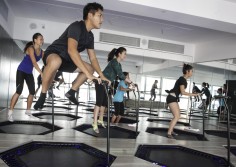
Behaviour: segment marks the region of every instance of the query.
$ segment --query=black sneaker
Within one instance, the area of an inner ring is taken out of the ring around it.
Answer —
[[[68,93],[65,94],[65,95],[70,101],[76,105],[79,105],[79,103],[74,96],[73,96]]]
[[[34,106],[34,108],[35,110],[42,109],[44,105],[45,101],[45,98],[40,96],[38,100]]]
[[[167,134],[167,138],[171,139],[175,139],[173,135],[169,134]]]

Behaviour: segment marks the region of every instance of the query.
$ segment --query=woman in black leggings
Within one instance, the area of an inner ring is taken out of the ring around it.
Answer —
[[[193,68],[191,65],[185,64],[184,65],[182,71],[183,72],[183,76],[180,77],[176,82],[174,86],[174,88],[167,92],[170,94],[167,97],[166,101],[170,110],[174,116],[170,123],[169,128],[167,133],[167,137],[173,139],[177,134],[173,131],[174,127],[179,119],[180,117],[180,110],[178,102],[179,102],[179,95],[196,96],[198,96],[198,94],[189,93],[184,90],[187,88],[187,79],[191,77],[193,72]]]
[[[43,45],[44,39],[43,41],[43,36],[39,33],[35,33],[33,36],[33,41],[27,43],[24,49],[24,53],[26,54],[24,58],[18,67],[16,77],[16,91],[14,95],[12,97],[10,105],[10,108],[8,112],[8,120],[12,122],[14,121],[13,118],[12,113],[13,115],[13,109],[18,100],[18,99],[22,92],[25,80],[29,90],[29,94],[27,100],[27,109],[25,113],[25,114],[30,115],[31,115],[30,109],[33,101],[33,97],[35,93],[35,85],[34,78],[32,72],[34,67],[41,75],[42,77],[42,72],[39,67],[37,63],[43,56],[44,53],[41,47]]]

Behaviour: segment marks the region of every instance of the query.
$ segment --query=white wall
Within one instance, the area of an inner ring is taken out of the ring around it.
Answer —
[[[11,38],[13,35],[14,15],[10,8],[9,9],[9,5],[7,3],[7,1],[5,1],[7,6],[8,6],[8,17],[7,20],[4,19],[2,15],[0,15],[0,24],[4,29],[10,36]]]
[[[227,37],[222,39],[219,39],[215,41],[211,41],[204,43],[196,44],[194,60],[194,62],[201,62],[218,60],[234,58],[236,58],[236,35],[232,36],[232,34]]]

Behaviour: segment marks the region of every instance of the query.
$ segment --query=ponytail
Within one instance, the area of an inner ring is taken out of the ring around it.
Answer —
[[[34,39],[36,39],[40,36],[42,36],[42,34],[40,33],[35,33],[32,38],[32,41],[28,42],[25,47],[24,49],[24,53],[26,53],[27,49],[31,46],[34,45]]]
[[[114,56],[118,57],[120,52],[120,54],[125,51],[126,51],[126,48],[122,47],[119,47],[117,50],[116,48],[112,49],[112,51],[108,54],[108,58],[107,61],[110,62],[113,58],[114,60]]]
[[[31,41],[27,43],[24,48],[24,53],[26,53],[26,50],[31,46],[33,46],[33,42]]]

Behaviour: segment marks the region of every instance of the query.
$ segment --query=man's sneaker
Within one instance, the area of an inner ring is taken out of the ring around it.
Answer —
[[[68,93],[65,94],[65,95],[70,101],[76,105],[79,105],[79,103],[74,96],[73,96]]]
[[[8,112],[8,121],[13,122],[14,122],[13,116],[13,112],[14,111],[10,110]]]
[[[33,116],[32,115],[30,110],[26,110],[25,114],[29,116]]]
[[[44,105],[45,101],[45,97],[40,96],[35,105],[34,104],[34,108],[35,110],[42,109]]]
[[[106,127],[103,121],[98,120],[97,122],[99,126],[100,124],[103,128],[107,128]]]
[[[99,133],[99,130],[97,124],[92,123],[94,124],[92,124],[93,130],[96,132],[94,133]]]

